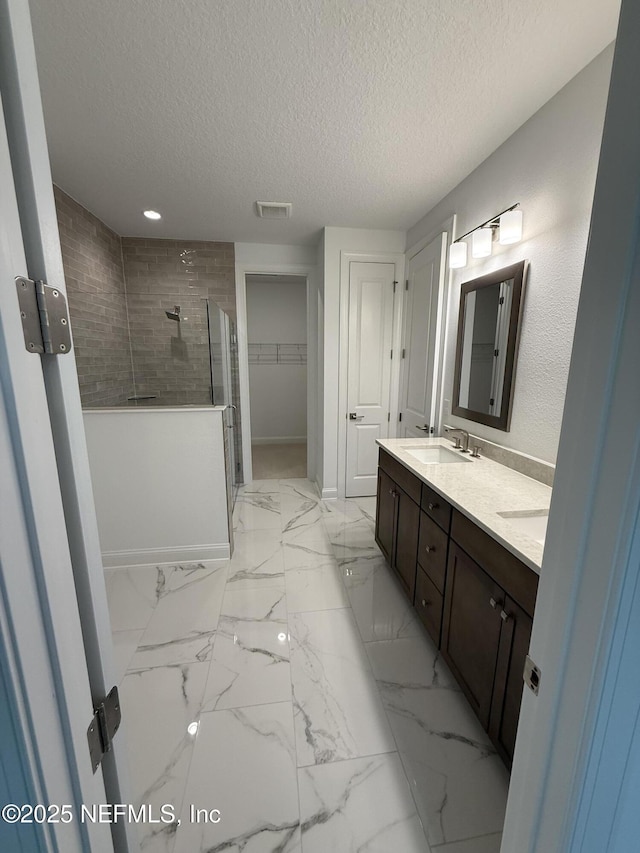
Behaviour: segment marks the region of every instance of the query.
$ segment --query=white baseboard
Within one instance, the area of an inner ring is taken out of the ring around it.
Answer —
[[[301,436],[290,436],[268,437],[252,437],[251,441],[252,445],[287,444],[307,444],[307,435]]]
[[[115,568],[127,566],[160,565],[167,564],[189,563],[205,561],[222,561],[230,559],[230,544],[225,544],[169,547],[163,548],[102,552],[103,568]]]
[[[337,500],[338,496],[338,492],[337,488],[323,488],[321,494],[322,500]]]

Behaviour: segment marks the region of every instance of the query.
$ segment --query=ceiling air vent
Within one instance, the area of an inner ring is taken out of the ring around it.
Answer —
[[[263,202],[257,201],[256,203],[257,215],[263,218],[286,219],[291,217],[292,205],[291,203],[272,202]]]

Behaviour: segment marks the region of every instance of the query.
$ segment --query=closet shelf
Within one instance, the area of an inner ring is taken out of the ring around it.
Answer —
[[[248,346],[248,358],[249,364],[297,364],[302,365],[307,363],[307,348],[306,344],[250,343]]]

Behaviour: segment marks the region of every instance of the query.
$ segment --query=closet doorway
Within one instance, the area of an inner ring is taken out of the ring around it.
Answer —
[[[246,278],[246,299],[252,466],[254,479],[306,478],[307,473],[307,281],[305,276],[266,274],[248,274]]]

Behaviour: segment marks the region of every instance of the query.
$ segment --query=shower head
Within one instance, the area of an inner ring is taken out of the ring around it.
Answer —
[[[180,312],[180,305],[175,305],[173,311],[165,311],[167,318],[175,321],[179,322],[181,321]]]

